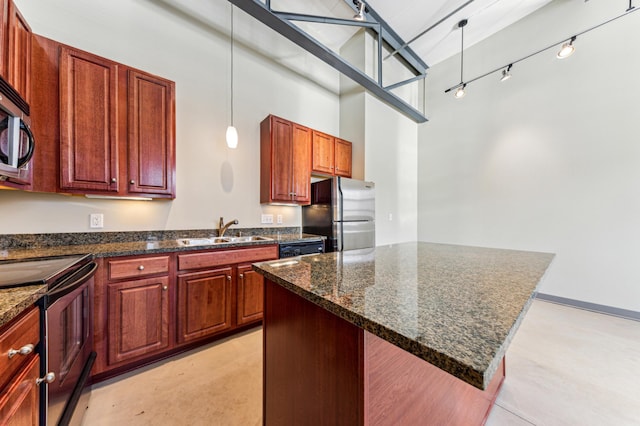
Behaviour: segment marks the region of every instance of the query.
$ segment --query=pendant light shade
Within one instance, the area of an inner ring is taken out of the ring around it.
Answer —
[[[234,48],[233,15],[233,5],[231,5],[231,15],[230,38],[231,41],[230,46],[231,53],[230,58],[230,106],[230,113],[231,119],[230,124],[227,128],[226,133],[226,143],[229,148],[234,149],[238,147],[238,134],[237,130],[234,126],[234,105],[233,101],[234,97],[234,53],[233,46]]]
[[[466,89],[465,91],[466,85],[467,84],[462,84],[454,93],[454,97],[458,99],[464,97],[466,94]]]
[[[228,147],[232,149],[233,149],[237,148],[238,144],[238,134],[237,129],[233,126],[228,126],[226,132],[226,142]]]

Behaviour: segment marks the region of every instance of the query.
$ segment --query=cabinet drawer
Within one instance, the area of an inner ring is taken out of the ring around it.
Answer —
[[[34,352],[39,340],[40,333],[39,318],[39,312],[38,308],[32,308],[29,312],[13,323],[0,335],[0,388],[6,384],[6,380],[11,378],[25,360],[30,353]],[[18,353],[10,353],[10,351],[18,351],[23,348],[29,353],[22,354]],[[27,348],[31,348],[27,345],[32,345],[33,349],[29,352]]]
[[[168,273],[169,269],[169,256],[160,256],[156,257],[147,257],[123,260],[108,260],[108,276],[109,280],[140,277],[163,273]]]
[[[197,269],[214,267],[233,264],[255,262],[267,260],[277,259],[278,255],[278,250],[277,245],[269,245],[252,248],[246,248],[235,250],[225,250],[185,254],[178,255],[178,270],[184,270]]]

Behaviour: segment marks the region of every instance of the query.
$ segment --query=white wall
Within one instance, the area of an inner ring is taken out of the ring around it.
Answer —
[[[218,217],[237,218],[241,227],[260,226],[260,213],[283,213],[286,226],[299,226],[301,209],[294,207],[260,206],[259,201],[259,122],[271,113],[332,134],[339,133],[339,97],[336,93],[313,82],[301,72],[295,72],[279,63],[295,60],[294,55],[270,60],[266,52],[251,50],[241,41],[251,38],[266,40],[281,37],[239,10],[235,9],[235,30],[239,40],[235,46],[235,123],[240,135],[239,148],[235,150],[226,149],[224,136],[229,120],[229,18],[230,4],[226,1],[204,2],[185,0],[179,2],[115,0],[97,3],[78,0],[31,1],[17,0],[18,6],[36,33],[176,81],[177,141],[177,198],[173,201],[135,201],[91,200],[54,194],[36,194],[17,191],[0,191],[0,217],[12,219],[0,221],[0,233],[87,232],[90,213],[101,212],[105,214],[105,231],[216,228]],[[314,71],[327,66],[317,59],[296,61]],[[302,50],[287,41],[295,55]],[[338,73],[332,70],[334,80],[337,87]]]
[[[459,81],[459,56],[432,67],[428,81],[427,103],[429,122],[419,128],[419,240],[553,252],[558,254],[539,291],[548,294],[640,312],[640,191],[639,89],[637,81],[640,70],[640,13],[635,13],[577,38],[575,55],[562,61],[554,58],[558,49],[554,48],[514,66],[512,79],[500,84],[498,73],[469,85],[466,97],[458,100],[443,91]],[[582,1],[573,0],[554,2],[465,52],[465,78],[469,79],[599,23],[625,11],[628,2]],[[473,19],[465,30],[473,31]]]

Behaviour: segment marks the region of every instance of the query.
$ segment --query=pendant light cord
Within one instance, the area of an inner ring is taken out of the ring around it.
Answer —
[[[231,101],[231,126],[234,126],[234,19],[233,15],[234,7],[232,3],[231,5],[231,44],[230,42],[231,50],[231,59],[230,68],[231,74],[230,78],[231,86],[231,97],[230,95]]]
[[[464,25],[461,25],[461,64],[460,68],[461,70],[460,74],[461,74],[460,81],[461,85],[463,82],[463,68],[464,60],[463,62],[464,54]]]

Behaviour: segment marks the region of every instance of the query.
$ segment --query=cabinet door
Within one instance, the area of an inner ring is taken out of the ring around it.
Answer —
[[[129,70],[128,81],[128,152],[129,156],[128,171],[129,176],[128,187],[128,192],[133,193],[153,194],[174,196],[175,180],[175,132],[174,83],[139,71]]]
[[[252,270],[251,265],[242,265],[237,268],[238,275],[237,282],[237,324],[240,325],[250,323],[262,319],[263,307],[263,294],[264,280],[263,276]]]
[[[222,332],[231,328],[231,310],[232,268],[222,268],[216,270],[186,274],[178,276],[178,294],[177,309],[178,343],[185,343]]]
[[[13,1],[9,1],[9,9],[8,60],[8,81],[20,94],[29,104],[30,101],[30,83],[31,41],[31,29],[15,5]]]
[[[165,349],[169,346],[169,316],[168,277],[160,277],[108,284],[108,341],[109,363],[113,364]]]
[[[292,201],[292,133],[293,123],[272,116],[271,127],[271,145],[272,185],[271,192],[273,201],[283,201],[288,202]]]
[[[352,174],[352,143],[341,139],[336,138],[335,143],[335,175],[340,176],[351,178]]]
[[[7,50],[8,44],[8,18],[9,0],[0,0],[0,75],[8,81],[8,54]]]
[[[9,386],[5,392],[0,395],[0,424],[5,425],[37,425],[39,413],[39,389],[35,381],[39,378],[40,357],[36,355],[29,361]]]
[[[300,204],[310,204],[310,193],[311,155],[311,130],[305,127],[293,123],[292,144],[292,188],[293,200]]]
[[[313,130],[312,141],[312,170],[318,172],[334,175],[334,138],[331,136]]]
[[[115,63],[88,53],[61,47],[60,56],[60,166],[61,179],[60,184],[62,189],[107,192],[118,192],[117,111],[116,95],[117,67]]]

